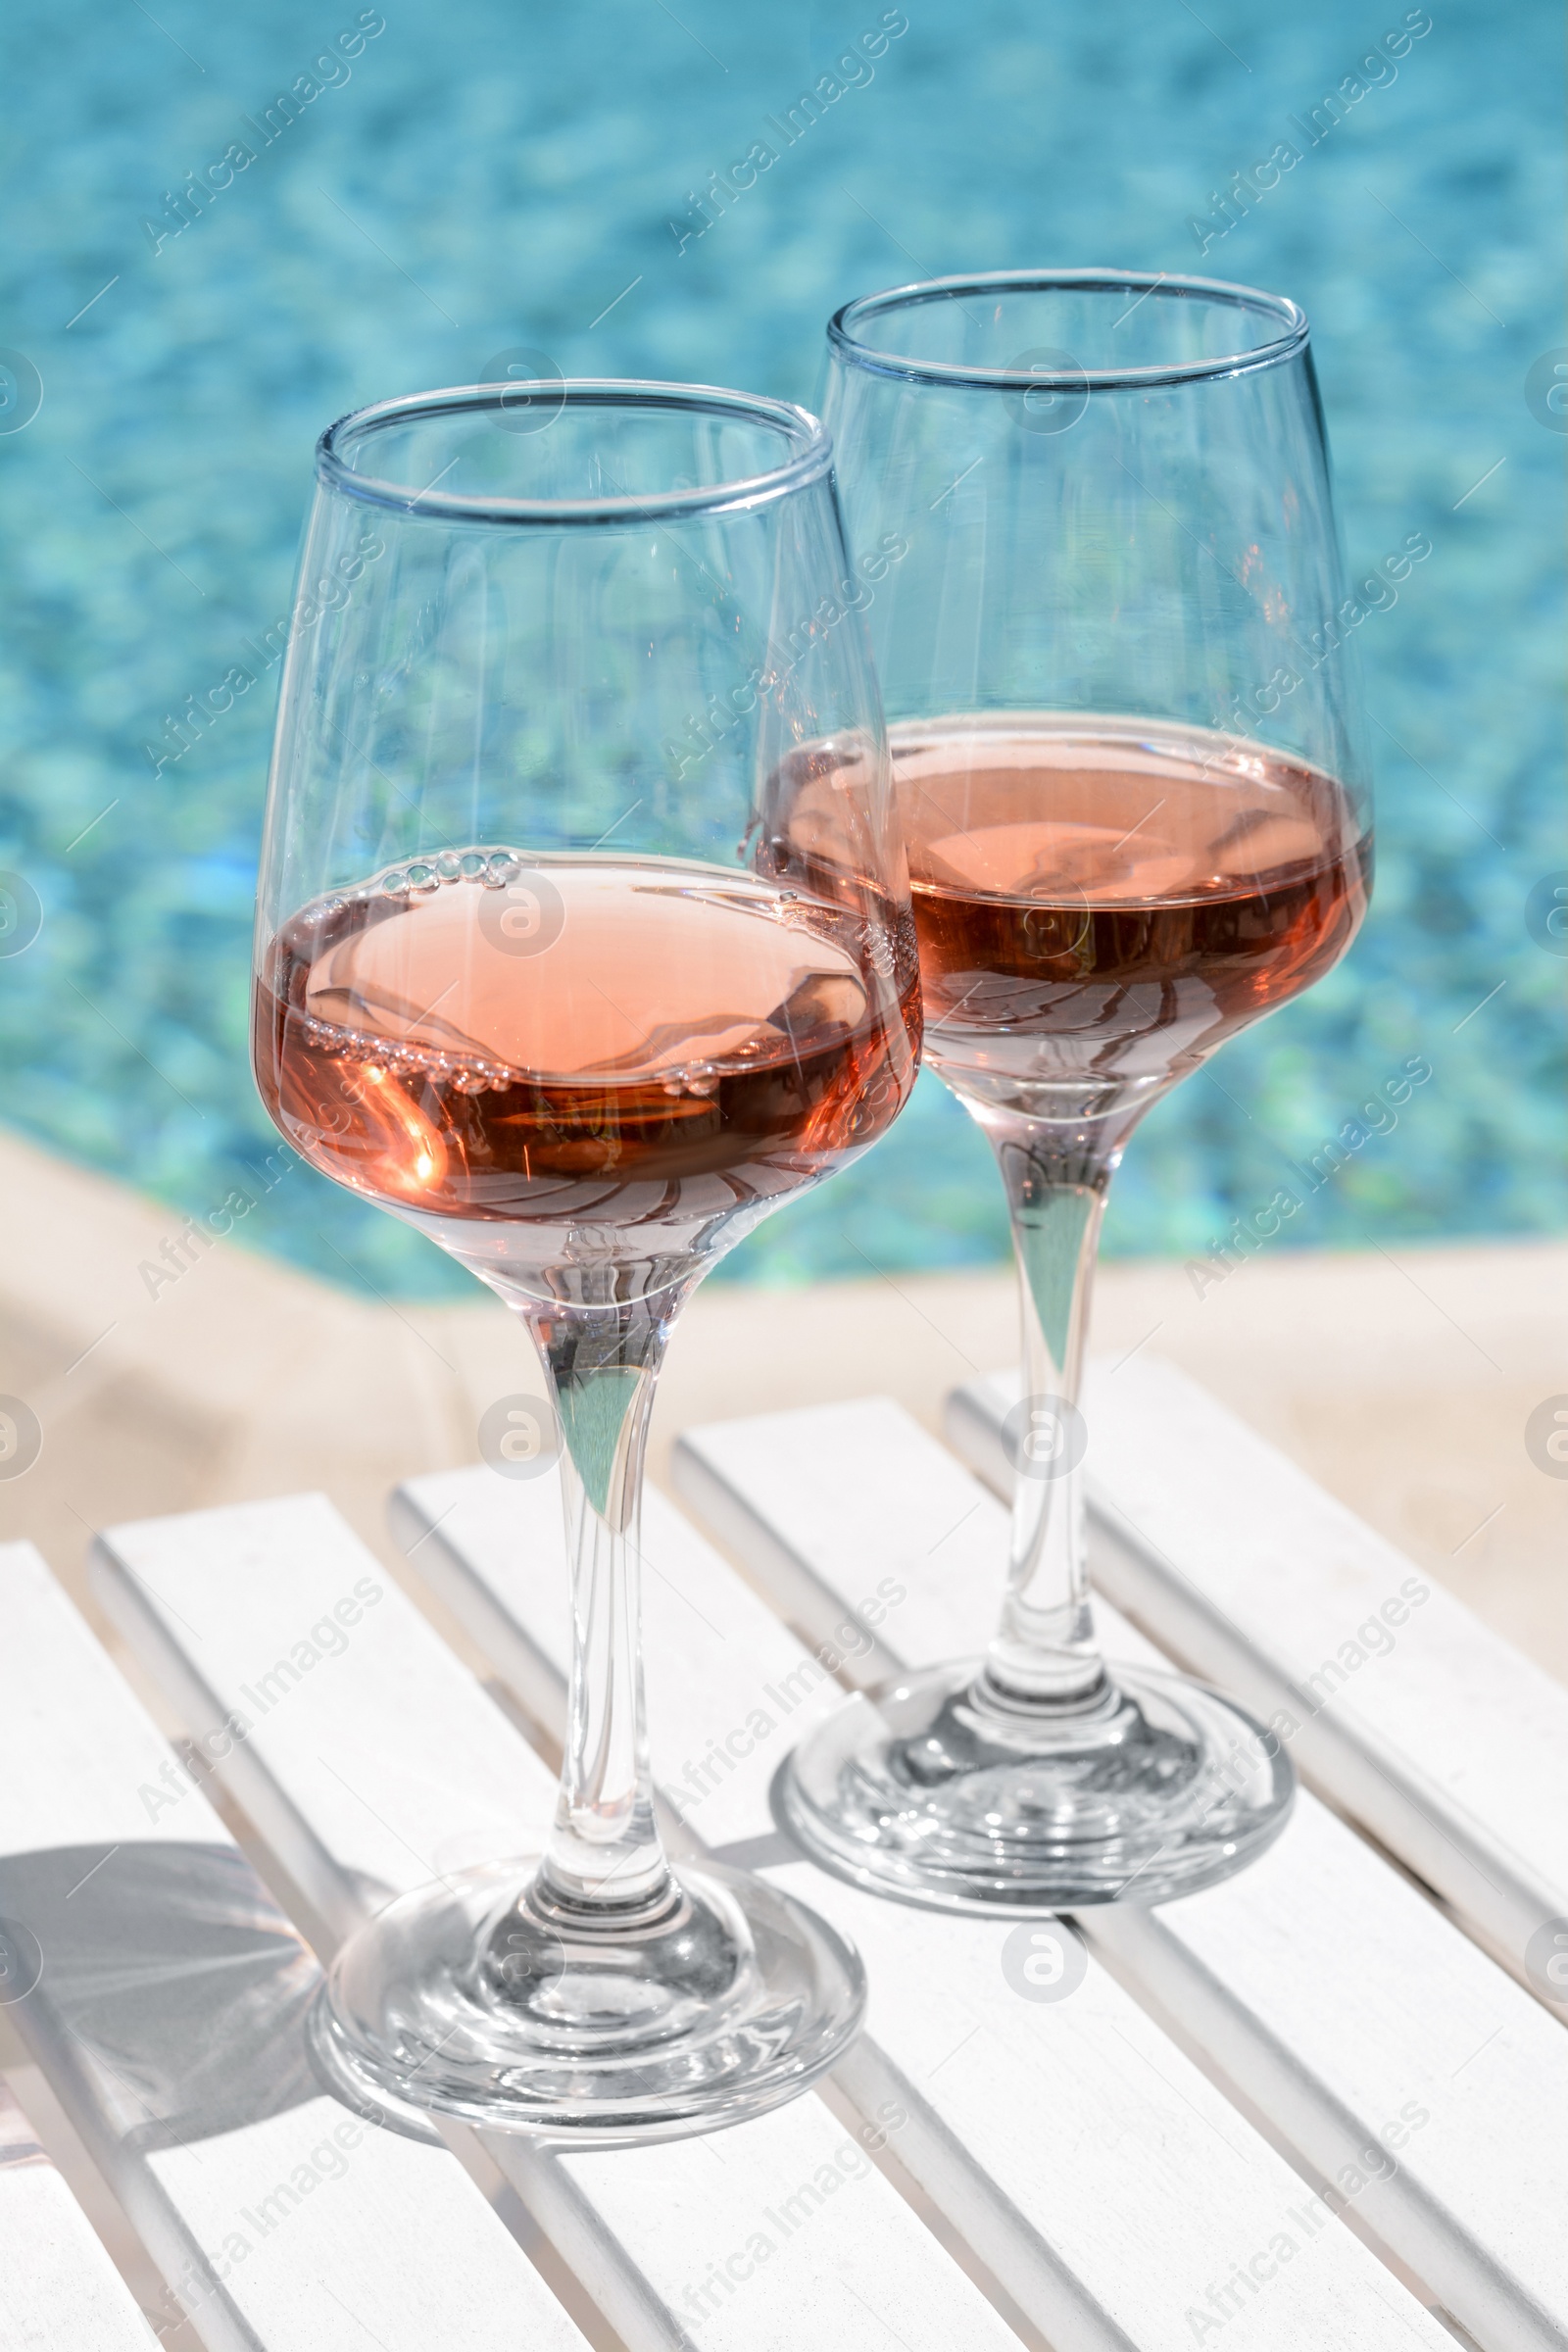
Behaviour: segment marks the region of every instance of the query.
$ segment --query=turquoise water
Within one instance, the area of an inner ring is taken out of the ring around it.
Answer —
[[[42,408],[0,441],[0,862],[36,894],[42,928],[26,953],[0,959],[6,1116],[39,1140],[203,1215],[262,1165],[273,1140],[252,1092],[246,1057],[248,925],[276,669],[157,775],[147,746],[286,609],[316,433],[333,415],[390,393],[468,380],[509,345],[544,348],[565,371],[697,377],[812,400],[823,318],[849,295],[921,274],[1046,262],[1206,270],[1294,293],[1312,317],[1353,572],[1424,530],[1434,553],[1360,629],[1380,789],[1380,876],[1374,916],[1347,963],[1307,998],[1238,1042],[1152,1115],[1130,1151],[1108,1225],[1112,1251],[1198,1250],[1265,1202],[1414,1057],[1432,1070],[1285,1229],[1290,1245],[1546,1229],[1564,1221],[1563,960],[1530,936],[1528,893],[1561,866],[1561,463],[1567,440],[1526,403],[1526,372],[1560,346],[1560,33],[1553,0],[1433,7],[1429,31],[1200,260],[1198,219],[1232,172],[1260,161],[1406,12],[1350,0],[1296,11],[1104,0],[1095,9],[916,0],[882,56],[702,239],[687,201],[884,14],[878,3],[738,11],[705,0],[521,12],[512,0],[237,12],[13,0],[0,341],[38,371]],[[765,1225],[724,1271],[763,1281],[982,1261],[1004,1250],[1002,1200],[979,1139],[933,1081],[859,1167]],[[415,1298],[465,1285],[425,1243],[301,1168],[259,1199],[240,1235],[335,1280]],[[257,157],[182,229],[166,196],[238,143]],[[267,106],[302,76],[299,118],[266,135]],[[353,63],[311,71],[329,40],[360,26]]]

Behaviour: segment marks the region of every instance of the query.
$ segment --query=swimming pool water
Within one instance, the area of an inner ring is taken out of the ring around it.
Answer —
[[[1397,65],[1360,68],[1373,42],[1429,12],[1349,0],[1286,13],[1227,0],[1106,0],[1093,11],[972,0],[853,0],[775,10],[624,0],[555,12],[485,0],[208,11],[179,0],[146,11],[14,0],[0,335],[16,425],[36,369],[43,405],[23,429],[0,431],[0,863],[36,892],[42,929],[24,955],[0,956],[4,1116],[47,1144],[204,1216],[239,1186],[257,1198],[240,1237],[340,1281],[411,1298],[467,1287],[426,1243],[300,1167],[264,1191],[271,1134],[251,1089],[246,1045],[251,900],[276,668],[155,773],[167,716],[215,687],[287,605],[316,432],[336,414],[390,393],[471,380],[497,351],[529,344],[569,372],[696,377],[812,401],[825,316],[852,293],[957,269],[1094,262],[1243,278],[1298,296],[1312,318],[1353,574],[1424,531],[1433,553],[1360,628],[1381,806],[1376,909],[1348,960],[1310,996],[1243,1038],[1154,1112],[1132,1145],[1107,1224],[1111,1251],[1203,1250],[1351,1127],[1360,1137],[1285,1230],[1295,1244],[1560,1227],[1565,1215],[1562,959],[1526,918],[1531,888],[1568,860],[1561,835],[1561,426],[1531,368],[1562,349],[1559,12],[1545,0],[1434,5]],[[929,1077],[903,1121],[856,1170],[765,1224],[723,1272],[767,1281],[981,1261],[1004,1249],[1002,1196],[976,1132]],[[691,201],[864,31],[904,21],[874,65],[843,67],[822,117],[700,237]],[[1302,158],[1220,235],[1212,198],[1287,138]],[[1309,146],[1289,124],[1354,76],[1346,118]],[[1391,1114],[1356,1115],[1413,1058],[1432,1072]],[[200,212],[179,191],[228,153],[233,177]]]

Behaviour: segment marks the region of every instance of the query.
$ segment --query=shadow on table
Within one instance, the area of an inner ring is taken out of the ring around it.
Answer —
[[[324,2095],[308,2054],[304,2024],[321,1979],[320,1967],[236,1849],[220,1844],[152,1842],[54,1848],[0,1860],[0,1996],[47,2076],[70,2080],[97,2130],[125,2154],[140,2154],[235,2131]]]

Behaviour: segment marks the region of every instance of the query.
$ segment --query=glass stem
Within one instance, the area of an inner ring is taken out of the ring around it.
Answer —
[[[566,1732],[556,1816],[531,1902],[537,1911],[597,1915],[607,1926],[661,1909],[671,1899],[673,1884],[654,1815],[647,1737],[641,1637],[640,1509],[645,1447],[657,1377],[671,1326],[692,1285],[686,1282],[634,1300],[604,1304],[529,1305],[525,1312],[545,1366],[563,1437],[560,1465],[571,1584],[572,1643]]]
[[[1015,1481],[1006,1591],[999,1630],[990,1646],[982,1676],[986,1698],[1005,1708],[1074,1713],[1099,1705],[1108,1689],[1087,1593],[1081,1459],[1084,1434],[1078,1408],[1089,1305],[1101,1222],[1119,1148],[1103,1155],[1084,1149],[1085,1129],[1075,1127],[1070,1150],[1055,1124],[990,1113],[983,1120],[1005,1185],[1020,1280],[1022,1334],[1022,1391],[1012,1423]]]

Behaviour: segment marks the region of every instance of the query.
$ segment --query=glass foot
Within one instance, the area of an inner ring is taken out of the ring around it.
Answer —
[[[662,1898],[609,1925],[548,1904],[535,1887],[535,1865],[515,1861],[465,1872],[398,1898],[343,1945],[311,2017],[315,2054],[328,2082],[357,2105],[385,2101],[593,2147],[633,2144],[726,2127],[791,2099],[843,2055],[862,2022],[865,1979],[854,1947],[814,1914],[760,1881],[717,1865],[683,1866]]]
[[[1237,1705],[1184,1677],[1122,1667],[1096,1707],[1076,1714],[1005,1708],[992,1699],[972,1658],[912,1674],[852,1698],[792,1753],[780,1777],[779,1807],[791,1834],[823,1865],[874,1891],[945,1910],[975,1914],[1052,1912],[1117,1900],[1147,1905],[1196,1890],[1228,1877],[1264,1849],[1284,1827],[1295,1789],[1293,1769],[1280,1744]]]

